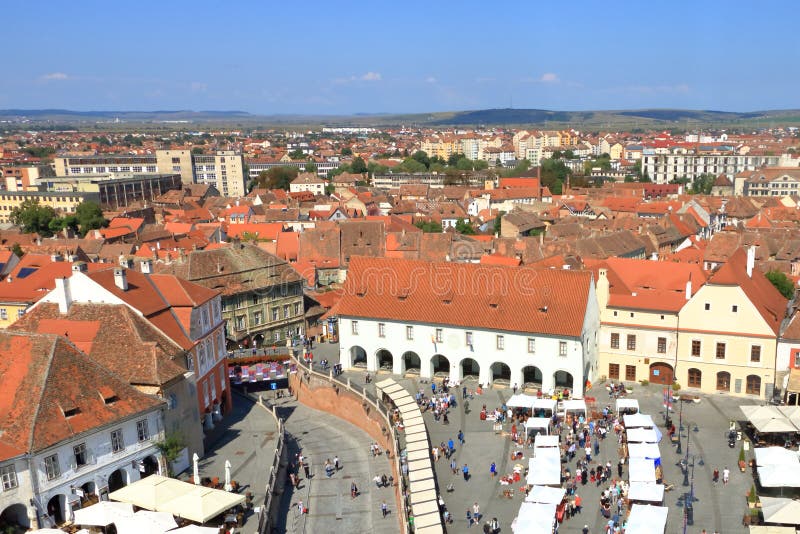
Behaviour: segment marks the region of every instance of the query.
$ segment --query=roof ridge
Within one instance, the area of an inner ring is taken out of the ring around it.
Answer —
[[[157,286],[153,281],[150,276],[145,276],[148,282],[153,288],[162,300],[163,302],[167,304],[166,308],[178,326],[189,342],[194,343],[189,333],[187,332],[182,323],[177,317],[174,311],[173,307],[166,299]],[[149,319],[147,320],[152,323]],[[160,312],[164,310],[159,310]]]
[[[53,342],[51,345],[51,349],[46,370],[42,375],[42,383],[39,397],[34,415],[31,421],[30,430],[30,434],[27,447],[30,453],[33,449],[35,434],[36,422],[42,409],[44,396],[45,395],[47,378],[49,374],[55,354],[55,351],[58,338],[55,334],[49,334],[27,333],[30,335],[44,337],[54,337]],[[14,335],[19,335],[22,333],[14,332]]]

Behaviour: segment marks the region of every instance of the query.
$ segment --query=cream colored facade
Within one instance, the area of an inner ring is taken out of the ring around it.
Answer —
[[[74,213],[78,205],[86,200],[99,201],[99,194],[96,192],[49,192],[27,191],[2,191],[0,194],[0,222],[10,222],[9,218],[12,210],[20,205],[26,200],[31,199],[38,200],[40,205],[52,207],[57,213],[62,214]]]
[[[192,184],[194,179],[192,155],[190,150],[156,150],[156,157],[157,167],[159,172],[167,172],[180,173],[182,184]]]
[[[679,315],[678,363],[676,373],[677,380],[682,386],[696,387],[704,392],[728,391],[735,395],[753,395],[762,398],[771,398],[774,383],[777,336],[741,288],[736,286],[705,284],[682,309]],[[717,382],[719,373],[729,373],[728,390]],[[700,383],[690,383],[689,373],[693,369],[700,371]],[[722,355],[718,351],[718,345],[723,346]]]

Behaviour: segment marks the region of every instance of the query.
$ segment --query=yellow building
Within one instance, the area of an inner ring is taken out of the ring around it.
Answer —
[[[32,199],[39,201],[40,205],[52,207],[57,213],[62,214],[74,213],[78,205],[86,200],[99,201],[99,196],[97,192],[53,192],[31,191],[2,191],[0,194],[0,222],[10,222],[9,218],[12,210],[20,205],[26,200]]]

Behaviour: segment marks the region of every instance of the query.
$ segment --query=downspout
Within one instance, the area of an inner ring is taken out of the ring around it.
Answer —
[[[673,371],[673,384],[677,383],[677,375],[679,352],[679,336],[680,326],[679,328],[680,322],[680,310],[677,315],[676,326],[676,346],[675,363]]]

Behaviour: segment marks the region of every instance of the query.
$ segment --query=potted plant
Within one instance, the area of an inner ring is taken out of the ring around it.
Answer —
[[[745,472],[746,467],[745,456],[745,452],[743,446],[740,449],[738,464],[741,472]]]
[[[755,486],[753,484],[747,494],[748,508],[753,509],[757,508],[758,499]]]

